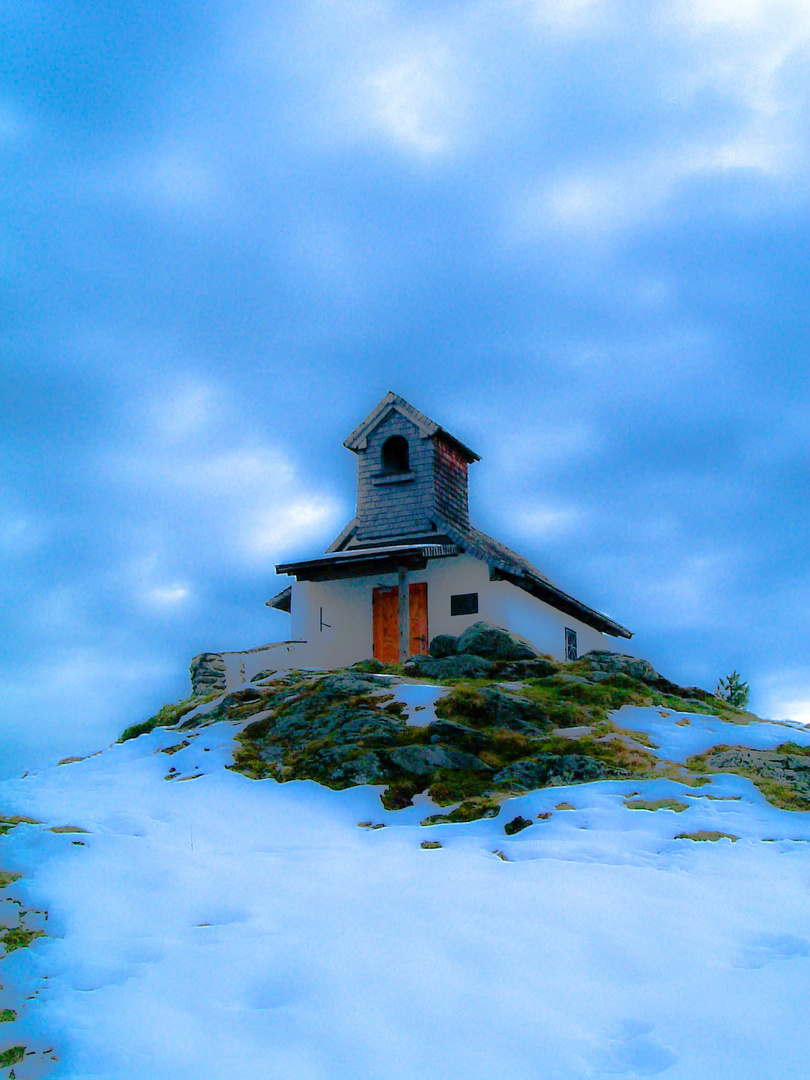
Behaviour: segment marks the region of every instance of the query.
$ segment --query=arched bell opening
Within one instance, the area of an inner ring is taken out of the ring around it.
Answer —
[[[388,474],[406,473],[410,471],[409,458],[409,445],[407,439],[400,435],[394,435],[387,439],[382,446],[381,457],[382,472]]]

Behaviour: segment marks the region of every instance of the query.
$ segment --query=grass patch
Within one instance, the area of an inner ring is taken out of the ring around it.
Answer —
[[[675,839],[688,839],[697,842],[715,842],[724,839],[728,839],[734,843],[740,838],[733,834],[711,830],[699,830],[694,832],[685,832],[677,834]]]
[[[454,685],[450,691],[436,702],[434,709],[438,717],[478,728],[492,726],[493,717],[491,706],[486,700],[481,690],[490,683],[463,681]]]
[[[52,827],[49,831],[60,834],[75,834],[73,833],[87,834],[88,830],[82,828],[74,825],[65,825],[61,826]]]
[[[9,817],[0,817],[0,835],[5,835],[20,824],[25,824],[38,825],[42,823],[29,817],[14,815]]]
[[[0,1053],[0,1068],[7,1068],[19,1063],[22,1061],[26,1050],[26,1046],[15,1046]]]
[[[801,745],[791,741],[778,745],[775,749],[776,753],[799,756],[806,756],[810,757],[810,746]]]
[[[800,812],[810,810],[810,762],[806,753],[796,754],[786,748],[795,744],[782,744],[773,751],[754,750],[744,747],[721,744],[687,760],[687,766],[696,773],[730,773],[750,779],[770,804],[782,809]]]
[[[7,886],[20,879],[22,875],[18,873],[7,872],[5,871],[0,871],[0,889],[5,889]]]
[[[201,704],[214,699],[218,694],[213,693],[205,696],[193,697],[174,704],[166,704],[152,717],[146,720],[127,727],[122,733],[118,740],[120,744],[148,733],[158,727],[173,727],[188,713]]]
[[[786,782],[751,774],[750,778],[755,785],[770,804],[778,808],[798,812],[810,810],[810,796],[795,790]]]
[[[389,783],[381,798],[382,805],[387,810],[396,810],[412,805],[413,796],[421,792],[425,780],[407,776],[403,776]]]
[[[421,824],[425,826],[448,823],[462,823],[487,818],[496,817],[500,809],[499,804],[493,799],[484,797],[468,799],[463,802],[448,814],[434,814],[424,819]]]
[[[442,844],[438,841],[423,841],[420,845],[422,849],[433,850],[442,848]]]
[[[384,663],[375,659],[367,659],[352,664],[350,670],[362,673],[377,674],[404,675],[403,665],[399,663],[394,664]]]
[[[457,803],[463,803],[468,800],[486,795],[491,787],[491,775],[471,770],[448,770],[439,770],[433,774],[434,779],[429,789],[428,794],[434,802],[441,806]]]
[[[0,1023],[17,1021],[17,1013],[13,1010],[8,1008],[0,1010]]]
[[[0,930],[0,944],[4,947],[7,954],[21,948],[27,948],[35,938],[46,936],[42,930],[28,928],[22,925],[16,927]]]
[[[664,798],[656,800],[648,800],[640,798],[629,798],[624,800],[624,804],[628,809],[635,810],[657,811],[658,810],[670,810],[676,812],[681,812],[689,809],[689,805],[679,800],[672,798]]]

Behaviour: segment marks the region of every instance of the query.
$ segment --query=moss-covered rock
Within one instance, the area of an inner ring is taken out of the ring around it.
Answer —
[[[509,631],[491,625],[480,620],[464,631],[458,639],[457,650],[458,654],[467,653],[495,661],[511,661],[532,660],[540,654],[528,641]]]
[[[660,676],[648,661],[623,654],[600,650],[592,650],[578,660],[576,666],[591,672],[611,674],[623,674],[642,682],[656,683]]]
[[[516,792],[527,791],[543,787],[566,786],[572,783],[587,782],[604,778],[607,771],[604,764],[596,758],[580,754],[563,754],[541,753],[532,758],[514,762],[495,774],[492,782],[502,789]]]
[[[430,815],[420,823],[424,826],[430,826],[439,824],[462,823],[487,818],[496,817],[501,809],[499,803],[489,797],[475,797],[463,801],[449,813]]]
[[[407,675],[438,680],[485,678],[493,674],[496,665],[490,660],[467,653],[460,653],[453,655],[448,655],[438,659],[428,656],[413,656],[404,664],[404,670]]]
[[[504,727],[532,735],[539,736],[551,729],[553,725],[546,711],[537,703],[519,694],[492,686],[480,686],[460,684],[436,703],[435,710],[438,717],[478,729]]]
[[[769,802],[782,809],[801,811],[810,810],[810,759],[806,748],[799,748],[800,752],[793,751],[794,744],[787,743],[773,750],[758,750],[740,746],[719,745],[688,759],[687,765],[691,770],[699,772],[730,772],[750,778]]]
[[[458,651],[458,637],[446,634],[442,634],[434,637],[431,641],[429,647],[429,654],[432,658],[439,659],[446,657],[455,655]]]
[[[400,770],[420,776],[430,775],[438,770],[466,770],[492,772],[491,767],[483,762],[479,757],[463,751],[438,745],[408,745],[394,748],[387,752],[388,759]]]
[[[480,814],[514,792],[610,778],[662,776],[668,768],[690,782],[682,767],[661,762],[643,746],[644,736],[619,729],[611,716],[624,705],[661,705],[681,712],[707,710],[695,688],[682,688],[663,679],[646,660],[602,652],[590,653],[575,663],[564,664],[514,645],[514,636],[478,623],[457,640],[446,634],[433,642],[432,656],[414,657],[402,667],[370,660],[333,672],[290,671],[226,694],[204,714],[193,710],[202,698],[167,706],[147,722],[127,730],[122,738],[171,722],[185,732],[223,719],[238,726],[233,768],[253,778],[310,779],[337,788],[369,783],[384,787],[383,802],[389,810],[409,805],[416,793],[427,791],[438,805],[456,807],[441,820],[465,820],[464,813]],[[730,772],[746,767],[764,792],[776,784],[783,805],[810,806],[810,787],[801,778],[810,764],[810,756],[793,746],[781,746],[782,759],[791,758],[791,777],[740,760],[728,764]],[[406,670],[431,683],[452,683],[435,704],[436,718],[423,727],[409,725],[404,705],[393,694]],[[745,723],[748,716],[716,700],[717,714]],[[702,761],[695,768],[723,767],[728,763]],[[462,651],[462,645],[489,652],[489,657]]]
[[[224,659],[221,654],[213,653],[203,653],[193,658],[190,665],[190,676],[193,695],[198,697],[213,693],[223,693],[226,689],[226,667]]]
[[[529,827],[534,823],[530,820],[519,815],[503,825],[504,827],[504,831],[506,835],[514,835],[523,830]]]

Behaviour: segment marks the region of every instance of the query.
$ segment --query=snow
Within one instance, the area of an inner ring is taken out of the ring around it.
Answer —
[[[395,689],[394,695],[396,700],[402,702],[405,707],[405,715],[407,726],[426,726],[437,719],[435,711],[435,706],[439,699],[448,693],[447,689],[434,685],[411,683],[401,683]]]
[[[685,762],[689,756],[701,753],[715,745],[722,744],[743,746],[753,749],[769,750],[788,741],[804,746],[810,745],[810,733],[804,726],[768,721],[734,724],[710,715],[687,713],[680,714],[654,707],[625,706],[614,715],[618,724],[629,729],[646,732],[657,746],[656,752],[658,756],[681,763]]]
[[[157,730],[85,760],[0,785],[0,813],[31,815],[43,824],[20,826],[0,840],[0,866],[25,874],[10,891],[28,906],[49,909],[48,936],[0,961],[4,992],[36,993],[1,1044],[56,1049],[49,1075],[60,1078],[239,1080],[403,1080],[438,1075],[450,1080],[571,1080],[615,1076],[719,1080],[807,1076],[806,1003],[810,989],[810,931],[807,910],[810,863],[810,815],[777,810],[744,778],[724,775],[697,789],[668,780],[607,782],[538,791],[504,803],[498,818],[423,828],[430,801],[397,813],[383,810],[376,787],[333,792],[310,782],[251,781],[229,770],[234,728],[219,722],[194,734]],[[739,727],[694,717],[674,733],[654,710],[623,710],[617,722],[649,732],[667,754],[691,753],[711,729],[723,743],[763,737],[757,726]],[[626,797],[687,802],[684,812],[628,809]],[[698,844],[676,835],[714,829],[741,839]],[[502,827],[519,813],[535,824],[510,838]],[[15,1067],[19,1080],[35,1074],[34,1058]],[[63,824],[86,828],[87,834],[50,832]],[[426,838],[442,842],[438,851],[420,848]],[[171,754],[160,753],[184,739],[190,745]]]

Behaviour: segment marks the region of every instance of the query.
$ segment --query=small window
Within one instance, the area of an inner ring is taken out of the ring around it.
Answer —
[[[478,593],[451,595],[451,616],[477,614],[479,609],[478,606]]]
[[[382,446],[381,461],[382,471],[388,474],[405,473],[409,472],[409,447],[407,439],[398,434],[387,439]]]
[[[577,660],[577,635],[576,631],[566,628],[565,631],[566,660],[573,661]]]

